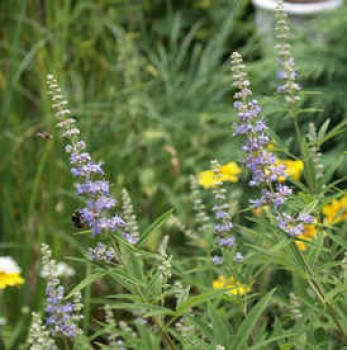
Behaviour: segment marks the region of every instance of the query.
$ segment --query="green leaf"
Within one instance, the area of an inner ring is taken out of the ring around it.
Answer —
[[[112,268],[114,269],[109,269],[108,274],[111,277],[115,279],[118,283],[124,287],[129,290],[133,290],[134,287],[139,288],[144,288],[146,284],[142,281],[138,279],[133,276],[131,276],[122,268]]]
[[[330,123],[330,119],[327,119],[320,128],[318,132],[317,138],[319,139],[317,140],[322,140],[325,136]]]
[[[170,210],[163,214],[158,218],[144,231],[136,245],[138,246],[139,245],[146,240],[146,239],[150,234],[163,225],[166,221],[172,214],[174,210],[172,209],[170,209]]]
[[[323,128],[325,126],[325,122],[319,131],[318,136],[318,140],[320,141],[320,145],[335,137],[340,134],[344,132],[347,124],[347,120],[345,120],[343,121],[335,127],[325,136],[325,132],[326,130],[324,128],[324,134],[321,135],[321,132]],[[329,121],[331,120],[327,120],[327,122]]]
[[[66,297],[66,299],[68,299],[73,295],[82,290],[100,278],[103,277],[108,274],[106,271],[100,271],[89,275],[78,284],[78,285],[74,287]]]
[[[269,348],[270,347],[265,347],[272,343],[276,342],[276,345],[278,341],[279,341],[287,339],[291,337],[294,337],[302,335],[302,333],[292,333],[286,332],[285,334],[277,336],[271,337],[271,338],[260,342],[253,346],[248,348],[248,350],[261,350]],[[290,344],[293,346],[294,346],[294,344]]]
[[[256,323],[265,309],[268,305],[272,297],[275,290],[273,290],[266,295],[253,307],[251,311],[238,329],[237,333],[233,337],[235,340],[230,348],[239,350],[247,346],[247,342]]]
[[[329,163],[329,167],[326,168],[323,178],[323,182],[326,183],[331,179],[334,173],[337,169],[343,162],[345,159],[345,157],[341,155],[340,157],[334,157],[334,161],[330,162]]]
[[[132,251],[128,251],[125,249],[121,249],[123,248],[122,246],[120,250],[121,254],[121,260],[124,264],[127,272],[134,277],[142,281],[143,281],[144,278],[143,273],[143,261],[141,260],[140,253],[139,253]]]
[[[335,288],[330,291],[325,296],[325,301],[328,303],[332,303],[334,300],[339,294],[344,295],[347,290],[347,286],[345,285],[341,285]]]
[[[161,273],[159,271],[153,275],[147,285],[147,287],[144,292],[144,293],[148,300],[154,301],[160,296],[162,289],[162,283],[160,279],[160,277]]]
[[[222,289],[224,290],[216,290],[204,292],[198,295],[194,296],[190,298],[186,301],[181,304],[177,310],[177,314],[180,315],[182,314],[191,308],[198,305],[208,301],[209,300],[225,294],[226,290]]]
[[[147,314],[144,314],[144,317],[148,317],[151,315],[155,314],[174,315],[174,311],[168,308],[162,307],[157,305],[153,305],[144,303],[117,303],[113,304],[112,303],[108,304],[111,309],[132,310],[145,310]]]
[[[336,243],[342,247],[342,248],[346,250],[347,248],[347,243],[346,239],[340,236],[339,235],[329,231],[330,230],[325,230],[327,231],[324,231],[329,237],[330,238]]]
[[[211,321],[212,325],[213,338],[215,343],[218,344],[222,345],[226,347],[230,344],[232,340],[231,336],[233,333],[233,331],[230,324],[228,324],[226,317],[223,317],[221,313],[210,303],[209,303],[207,311],[208,311],[208,316]]]

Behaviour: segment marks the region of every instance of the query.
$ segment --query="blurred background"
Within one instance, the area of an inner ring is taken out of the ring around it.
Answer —
[[[282,99],[272,97],[277,87],[275,55],[271,34],[261,35],[255,25],[255,6],[248,0],[105,0],[57,1],[3,0],[0,4],[1,29],[0,82],[1,105],[0,152],[0,207],[0,255],[12,255],[23,268],[27,285],[5,296],[17,307],[41,302],[32,296],[40,283],[37,277],[39,246],[42,241],[50,242],[57,256],[71,254],[90,244],[93,238],[76,236],[71,220],[72,213],[80,205],[74,194],[66,157],[60,140],[56,135],[54,118],[50,110],[45,81],[48,72],[56,75],[92,154],[97,161],[103,161],[117,199],[122,187],[127,188],[133,200],[142,228],[168,209],[173,208],[180,219],[189,224],[192,211],[189,196],[188,176],[209,168],[210,159],[216,158],[222,163],[240,160],[239,144],[232,136],[232,126],[236,119],[232,106],[232,86],[229,62],[230,53],[239,49],[247,63],[255,95],[264,105],[267,119],[279,137],[293,154],[297,154],[290,118],[284,118]],[[345,119],[347,104],[345,84],[347,80],[347,7],[343,4],[338,10],[312,16],[302,25],[293,26],[292,44],[301,82],[304,89],[303,108],[310,107],[300,121],[303,132],[307,131],[308,123],[314,121],[318,127],[328,118],[332,127]],[[346,142],[341,134],[323,146],[325,164],[340,157],[346,148]],[[246,196],[237,183],[232,187],[238,199],[247,203]],[[347,174],[347,164],[341,163],[335,176],[340,179]],[[179,250],[182,237],[174,235],[172,240]],[[17,318],[19,314],[12,312],[10,317]]]

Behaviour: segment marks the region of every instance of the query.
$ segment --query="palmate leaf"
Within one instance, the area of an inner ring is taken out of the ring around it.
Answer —
[[[272,290],[266,295],[253,307],[251,311],[238,329],[237,333],[233,337],[234,341],[232,344],[231,349],[237,349],[239,350],[248,348],[247,344],[247,340],[248,340],[256,323],[268,305],[270,301],[275,290]]]
[[[146,285],[142,281],[126,273],[126,271],[122,268],[109,268],[104,270],[100,270],[94,273],[89,275],[85,278],[76,286],[72,290],[66,297],[66,299],[70,298],[74,294],[82,290],[97,280],[103,277],[108,276],[116,281],[125,288],[129,290],[133,290],[135,286],[139,286],[143,288]]]
[[[277,265],[300,276],[305,279],[308,277],[304,267],[301,260],[291,251],[294,247],[291,247],[293,242],[286,241],[282,241],[275,246],[270,249],[267,249],[253,245],[248,245],[255,251],[261,253],[257,259],[258,262],[262,264]]]
[[[134,276],[130,276],[124,268],[120,267],[118,268],[113,268],[108,270],[108,275],[112,278],[114,279],[121,285],[125,288],[131,291],[135,291],[136,288],[143,288],[145,287],[145,283]]]
[[[140,253],[136,253],[135,251],[128,251],[125,249],[121,249],[123,248],[122,246],[120,250],[121,254],[121,260],[123,263],[128,274],[142,281],[144,280],[143,269],[143,262],[141,258]]]

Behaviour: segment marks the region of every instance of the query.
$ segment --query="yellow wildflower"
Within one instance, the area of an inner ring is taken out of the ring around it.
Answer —
[[[0,289],[3,289],[9,286],[18,286],[23,284],[25,280],[21,277],[20,273],[21,271],[19,267],[15,261],[10,257],[0,257]]]
[[[299,180],[302,172],[304,168],[304,163],[300,160],[284,160],[277,158],[276,162],[276,166],[281,165],[287,166],[285,171],[286,175],[296,180]],[[280,177],[279,181],[285,181],[285,177]]]
[[[306,241],[310,241],[312,239],[316,238],[316,237],[318,233],[318,229],[316,225],[312,224],[310,225],[304,225],[304,234],[297,237],[299,238]],[[305,251],[308,249],[308,245],[305,242],[301,241],[295,241],[296,246],[300,249],[299,250]]]
[[[216,183],[220,181],[223,182],[229,181],[232,182],[237,182],[238,180],[237,175],[241,172],[241,168],[234,162],[230,162],[226,164],[219,167],[218,170],[220,174],[218,177],[213,170],[208,170],[200,172],[197,176],[198,183],[203,187],[207,189],[207,188],[211,188],[215,187]]]
[[[255,208],[252,209],[252,212],[254,216],[262,217],[264,215],[269,212],[270,208],[269,206],[265,205]]]
[[[237,295],[242,296],[246,294],[251,291],[251,286],[243,285],[232,276],[227,279],[224,275],[220,275],[217,280],[213,281],[212,285],[214,289],[230,289],[225,293],[232,295]]]
[[[345,195],[345,196],[339,199],[335,199],[330,203],[324,206],[322,209],[323,214],[326,216],[328,222],[332,224],[339,222],[347,218],[347,195]]]

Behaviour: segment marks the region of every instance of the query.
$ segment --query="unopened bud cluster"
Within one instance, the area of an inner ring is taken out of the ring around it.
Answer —
[[[54,341],[50,336],[50,334],[43,323],[40,315],[34,312],[33,311],[31,325],[29,330],[28,339],[28,343],[30,347],[29,350],[56,350],[58,349]]]
[[[189,179],[190,179],[190,190],[193,203],[193,207],[195,215],[195,221],[197,225],[197,231],[202,234],[206,234],[205,233],[210,231],[211,229],[211,224],[209,216],[206,213],[206,208],[201,198],[198,183],[196,179],[192,174]]]
[[[324,172],[324,166],[322,163],[322,154],[320,151],[318,141],[316,128],[314,124],[315,123],[310,122],[309,125],[309,130],[307,135],[308,141],[308,145],[310,149],[315,170],[315,178],[317,181],[323,178]]]
[[[160,263],[158,270],[159,270],[160,278],[163,288],[168,288],[170,285],[166,282],[171,278],[172,274],[172,269],[171,262],[172,256],[169,256],[166,251],[169,237],[165,236],[162,241],[160,245],[158,250]]]
[[[132,244],[136,244],[138,242],[140,234],[136,216],[134,212],[134,210],[132,202],[128,192],[125,188],[122,191],[123,215],[123,216],[125,223],[125,228],[126,232],[124,234],[125,239],[130,243]]]
[[[213,160],[211,163],[211,167],[214,173],[215,180],[215,187],[213,188],[214,202],[213,211],[215,215],[216,223],[214,229],[215,229],[216,243],[220,250],[227,248],[235,247],[236,241],[235,236],[231,233],[234,227],[230,217],[229,210],[229,205],[227,201],[226,193],[226,189],[224,188],[223,183],[220,179],[221,175],[219,170],[221,166],[217,160]],[[223,264],[223,255],[214,255],[212,258],[212,262],[217,265]],[[238,252],[238,258],[242,254]]]
[[[295,69],[294,59],[290,51],[291,46],[289,43],[289,38],[288,15],[284,10],[283,1],[279,0],[278,5],[276,9],[276,25],[275,29],[277,41],[278,42],[276,46],[278,54],[277,61],[280,70],[279,70],[277,74],[277,78],[282,81],[282,84],[278,86],[278,92],[284,94],[288,102],[293,104],[300,100],[298,93],[301,89],[300,85],[296,81],[297,77],[297,73]]]

